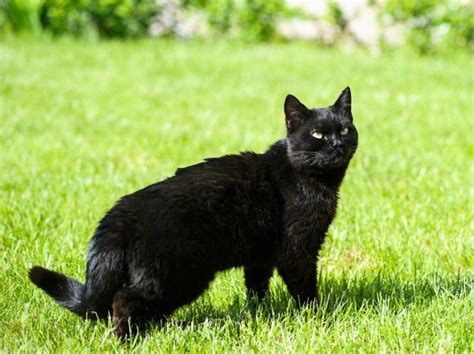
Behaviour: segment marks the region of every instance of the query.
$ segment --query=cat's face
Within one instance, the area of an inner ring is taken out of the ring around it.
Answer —
[[[295,97],[289,94],[286,98],[284,107],[285,111],[287,130],[288,157],[293,166],[300,171],[315,172],[322,172],[347,166],[357,148],[358,140],[358,134],[353,122],[351,110],[351,92],[347,86],[332,106],[325,108],[309,109]]]

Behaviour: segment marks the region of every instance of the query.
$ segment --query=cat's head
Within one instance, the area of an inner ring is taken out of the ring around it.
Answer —
[[[284,105],[286,119],[288,155],[290,161],[297,170],[316,173],[346,167],[357,149],[358,141],[358,134],[353,122],[351,110],[351,92],[348,86],[342,92],[334,104],[326,108],[309,109],[295,97],[291,95],[287,95]]]

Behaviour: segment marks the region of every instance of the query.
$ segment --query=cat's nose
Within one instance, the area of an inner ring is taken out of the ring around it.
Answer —
[[[332,141],[332,146],[335,147],[341,147],[343,144],[341,140],[336,138],[333,138]]]

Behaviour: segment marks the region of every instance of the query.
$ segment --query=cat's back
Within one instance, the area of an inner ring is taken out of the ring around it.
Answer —
[[[163,217],[156,218],[157,215],[182,219],[186,218],[187,222],[199,224],[203,219],[208,218],[212,215],[227,219],[245,218],[250,219],[257,213],[272,204],[276,204],[272,188],[262,155],[248,152],[235,155],[228,155],[217,158],[211,158],[197,164],[176,170],[175,175],[161,182],[156,183],[124,198],[123,203],[130,204],[141,218],[146,217],[148,222],[152,219],[163,219]]]
[[[228,155],[216,158],[209,158],[200,163],[182,168],[178,168],[174,176],[148,187],[144,191],[151,193],[156,191],[164,193],[179,193],[186,192],[191,197],[195,197],[200,196],[201,192],[208,193],[214,191],[216,192],[221,191],[225,188],[258,188],[267,181],[266,173],[261,155],[250,152],[246,152],[236,155]]]
[[[210,176],[226,178],[247,180],[256,179],[264,177],[265,170],[263,164],[262,155],[251,152],[243,152],[243,153],[231,155],[227,155],[215,158],[209,158],[200,163],[183,168],[178,168],[174,177],[178,179],[185,178],[197,178]]]

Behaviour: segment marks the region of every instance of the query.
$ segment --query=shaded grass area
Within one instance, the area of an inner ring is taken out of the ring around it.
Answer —
[[[269,352],[350,351],[474,351],[474,301],[472,289],[474,256],[472,197],[469,190],[473,173],[473,66],[471,58],[461,54],[446,58],[423,58],[404,52],[376,56],[319,49],[308,44],[243,45],[237,42],[181,42],[155,41],[90,43],[62,40],[57,42],[16,40],[0,43],[0,91],[0,223],[1,275],[0,342],[3,350],[32,352],[40,349],[54,351],[265,351]],[[246,300],[241,269],[220,273],[207,293],[193,304],[177,311],[168,322],[125,346],[116,341],[107,324],[90,324],[61,309],[26,281],[27,267],[37,263],[83,280],[87,243],[98,220],[119,197],[172,174],[175,169],[208,157],[248,150],[259,152],[284,135],[282,105],[285,94],[292,93],[310,106],[328,106],[347,84],[352,87],[354,118],[360,134],[360,146],[341,190],[340,209],[322,252],[319,272],[322,303],[318,309],[297,310],[277,274],[272,280],[270,295],[261,304]]]

